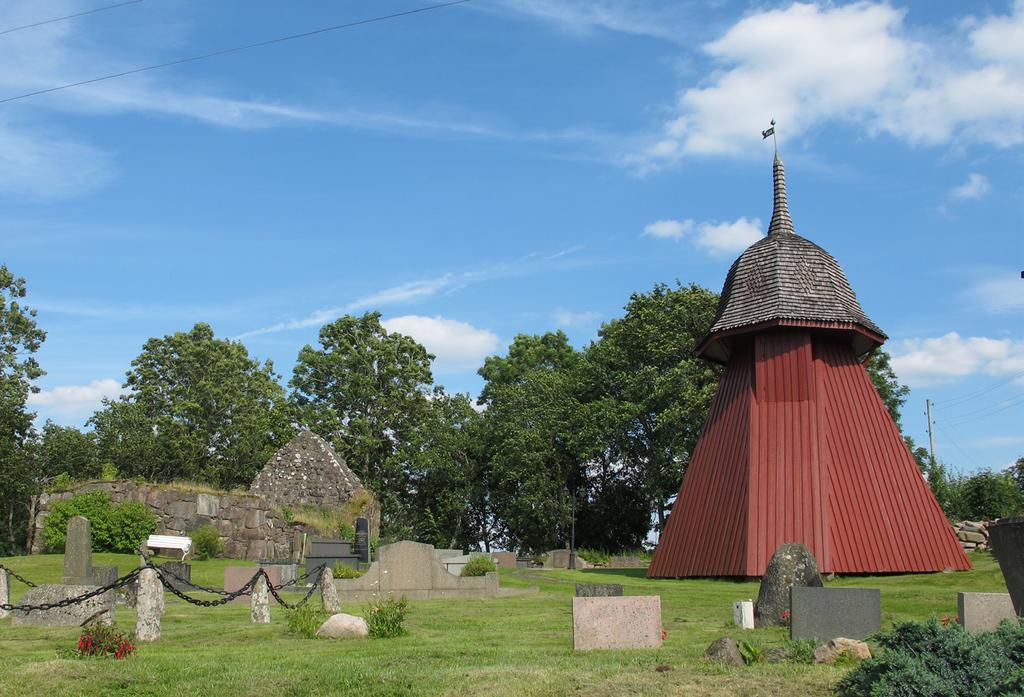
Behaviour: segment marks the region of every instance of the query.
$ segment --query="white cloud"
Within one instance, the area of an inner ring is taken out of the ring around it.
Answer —
[[[763,237],[762,224],[759,218],[749,219],[742,217],[734,222],[712,223],[703,223],[698,226],[696,244],[701,248],[716,256],[728,255],[742,251],[758,240]]]
[[[943,336],[931,338],[912,338],[897,342],[890,348],[893,368],[900,379],[912,387],[919,387],[952,382],[973,375],[980,374],[997,377],[1013,375],[1024,372],[1024,340],[998,339],[983,337],[963,337],[954,331]]]
[[[40,408],[48,414],[65,418],[89,415],[97,409],[104,398],[116,398],[124,393],[121,383],[111,378],[94,380],[86,385],[73,385],[59,386],[49,390],[42,390],[37,393],[29,393],[28,402],[30,406]]]
[[[673,163],[689,155],[738,155],[756,151],[761,132],[771,117],[777,118],[779,137],[788,142],[827,123],[852,123],[871,135],[887,133],[913,144],[936,145],[956,140],[1007,146],[1024,144],[1024,52],[1016,38],[1024,34],[1024,2],[1018,0],[1009,15],[965,19],[949,34],[935,34],[930,43],[913,38],[905,25],[905,12],[884,3],[860,2],[844,5],[796,3],[784,8],[758,11],[743,18],[702,48],[718,69],[710,73],[705,83],[683,90],[677,97],[674,114],[645,148],[625,158],[625,163],[644,173]]]
[[[644,227],[643,235],[661,238],[668,238],[679,239],[692,230],[694,226],[694,220],[687,219],[682,221],[674,220],[659,220]]]
[[[990,190],[990,184],[987,178],[983,175],[976,173],[969,173],[967,181],[960,185],[955,187],[950,191],[950,195],[954,198],[964,200],[976,200],[984,197]]]
[[[477,328],[467,323],[438,316],[430,317],[415,315],[406,315],[385,320],[382,324],[390,332],[395,332],[411,337],[426,347],[428,351],[436,356],[434,367],[440,372],[451,372],[477,369],[483,362],[484,358],[494,353],[499,345],[499,339],[497,335],[487,330]]]
[[[968,302],[989,312],[996,313],[1007,313],[1024,311],[1024,279],[1020,278],[1018,270],[1001,269],[991,272],[994,277],[978,281],[968,287],[963,296]]]
[[[574,328],[582,327],[594,324],[601,319],[600,313],[589,311],[575,312],[559,308],[552,314],[552,318],[555,322],[557,326],[563,327]]]
[[[692,6],[682,2],[665,2],[651,3],[638,0],[498,0],[501,8],[552,23],[571,33],[586,34],[597,29],[635,35],[649,36],[681,43],[689,34],[694,26]]]
[[[679,220],[660,220],[646,226],[642,235],[666,239],[681,239],[689,236],[696,246],[714,256],[722,256],[736,253],[744,250],[763,236],[761,219],[757,218],[749,219],[742,217],[733,222],[706,222],[696,223],[693,219]]]

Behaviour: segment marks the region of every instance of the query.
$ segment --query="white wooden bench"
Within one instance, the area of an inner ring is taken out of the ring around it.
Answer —
[[[147,540],[146,545],[150,550],[160,549],[163,550],[178,550],[182,552],[181,561],[184,561],[191,549],[192,544],[192,540],[188,537],[160,535],[150,535]]]

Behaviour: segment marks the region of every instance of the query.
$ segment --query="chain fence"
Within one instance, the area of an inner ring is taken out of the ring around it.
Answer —
[[[261,577],[266,580],[267,590],[276,602],[287,609],[295,609],[305,604],[319,587],[323,578],[322,573],[315,583],[311,584],[302,598],[294,603],[289,603],[280,596],[279,591],[295,586],[309,577],[309,573],[304,573],[285,583],[275,586],[264,568],[259,567],[247,583],[234,592],[196,584],[172,571],[150,561],[148,555],[142,555],[146,560],[146,564],[135,569],[115,581],[80,595],[49,603],[35,605],[25,604],[0,603],[0,609],[7,611],[17,611],[30,612],[57,609],[81,603],[110,591],[118,590],[136,581],[143,570],[149,568],[155,570],[161,583],[169,592],[186,602],[201,607],[213,607],[223,605],[243,596],[250,595]],[[178,585],[184,585],[194,590],[219,595],[216,601],[193,597],[180,589]],[[31,582],[4,565],[0,565],[0,571],[6,571],[19,581],[30,587],[38,587],[36,583]]]

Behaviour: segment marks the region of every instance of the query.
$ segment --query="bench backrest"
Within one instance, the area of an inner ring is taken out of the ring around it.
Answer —
[[[151,535],[147,540],[147,546],[158,548],[172,548],[189,550],[192,544],[192,540],[187,537],[171,536]]]

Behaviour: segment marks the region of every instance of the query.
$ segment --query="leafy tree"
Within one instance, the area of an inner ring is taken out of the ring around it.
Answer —
[[[199,322],[191,330],[148,340],[128,373],[124,385],[128,394],[115,401],[108,400],[90,422],[95,430],[100,458],[110,460],[123,475],[160,480],[183,478],[199,480],[227,488],[248,485],[260,467],[294,433],[285,394],[269,361],[262,363],[250,357],[243,343],[215,338],[210,326]]]
[[[400,534],[399,524],[408,525],[408,518],[400,510],[409,503],[406,495],[415,447],[424,440],[423,430],[428,421],[428,394],[432,381],[430,363],[433,357],[411,337],[387,332],[380,322],[380,312],[371,312],[358,317],[347,315],[321,328],[318,349],[306,344],[300,351],[291,382],[292,398],[301,421],[315,432],[331,441],[339,453],[376,496],[381,505],[383,526],[393,534]]]
[[[967,477],[958,478],[952,484],[954,490],[952,494],[954,517],[961,520],[988,520],[1020,514],[1024,508],[1024,498],[1011,473],[1002,472],[982,471]]]
[[[25,446],[31,434],[33,414],[26,407],[28,395],[37,390],[31,382],[44,374],[34,356],[47,336],[36,324],[36,311],[23,303],[27,293],[24,278],[15,277],[5,266],[0,265],[0,513],[2,520],[0,527],[4,532],[0,537],[0,554],[15,552],[23,547],[31,503],[41,484],[35,463]]]
[[[1024,456],[1022,456],[1008,470],[1009,474],[1011,475],[1024,496]]]
[[[43,427],[37,443],[36,456],[40,470],[46,477],[54,477],[63,473],[76,480],[84,480],[100,476],[103,467],[97,456],[95,440],[93,433],[85,433],[74,427],[60,426],[48,420]]]
[[[634,293],[625,308],[626,315],[602,326],[598,340],[587,351],[592,381],[608,405],[605,412],[618,421],[614,446],[618,460],[633,470],[635,481],[650,511],[657,515],[659,528],[664,524],[666,500],[677,490],[691,458],[721,375],[721,369],[693,355],[695,350],[710,328],[717,307],[718,295],[697,285],[684,286],[679,283],[674,287],[659,283],[649,293]]]
[[[865,367],[879,395],[897,426],[902,430],[901,411],[910,391],[909,387],[900,383],[897,376],[891,366],[891,355],[884,350],[878,349],[865,361]]]

